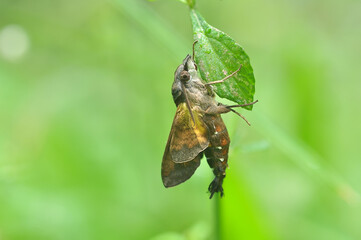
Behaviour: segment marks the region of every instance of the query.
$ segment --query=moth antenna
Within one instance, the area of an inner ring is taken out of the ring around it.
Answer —
[[[251,126],[251,125],[247,119],[242,115],[233,109],[230,108],[230,110],[239,116],[250,126]]]
[[[235,71],[229,75],[224,78],[220,80],[209,82],[204,84],[206,85],[210,85],[220,83],[222,83],[226,80],[230,78],[235,75],[235,74],[241,70],[242,66],[242,64],[240,64],[240,67]]]
[[[185,95],[186,103],[188,109],[190,113],[192,120],[195,126],[195,121],[191,108],[188,97],[186,91],[186,90],[183,83],[182,84],[181,83],[182,89]]]

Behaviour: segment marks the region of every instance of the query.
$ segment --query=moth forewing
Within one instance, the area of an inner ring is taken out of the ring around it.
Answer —
[[[207,148],[209,144],[209,140],[208,131],[207,127],[197,112],[193,112],[195,124],[191,119],[190,114],[187,107],[185,103],[178,104],[176,115],[172,127],[173,134],[170,141],[170,152],[172,159],[175,163],[181,163],[190,161],[194,159],[199,153],[203,151]]]
[[[184,102],[178,105],[176,114],[174,118],[171,130],[163,157],[162,166],[162,179],[165,187],[170,187],[175,186],[185,181],[191,177],[200,164],[200,160],[203,155],[203,151],[207,148],[209,144],[207,128],[196,112],[195,114],[196,124],[194,125],[190,118],[190,114]]]

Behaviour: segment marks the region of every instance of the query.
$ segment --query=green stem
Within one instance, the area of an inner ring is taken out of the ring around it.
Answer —
[[[214,218],[215,228],[215,240],[221,240],[221,221],[220,210],[221,212],[220,205],[220,197],[217,193],[214,197],[215,198],[214,201],[215,206],[214,209],[215,215],[214,213],[215,220]]]

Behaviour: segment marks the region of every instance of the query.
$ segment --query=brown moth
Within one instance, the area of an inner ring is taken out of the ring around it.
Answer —
[[[232,108],[245,106],[255,104],[257,101],[248,104],[227,106],[217,102],[213,91],[211,85],[220,83],[236,74],[240,68],[222,80],[206,83],[201,79],[197,72],[197,67],[191,56],[187,55],[182,64],[176,69],[172,89],[173,99],[177,108],[163,157],[161,174],[163,183],[165,187],[173,187],[187,180],[194,174],[195,170],[199,167],[201,158],[205,155],[209,165],[213,170],[215,177],[209,186],[210,198],[217,192],[223,197],[223,189],[222,184],[226,174],[225,172],[228,165],[228,152],[230,143],[230,139],[225,125],[220,115],[231,111],[239,115],[249,124],[246,119]]]

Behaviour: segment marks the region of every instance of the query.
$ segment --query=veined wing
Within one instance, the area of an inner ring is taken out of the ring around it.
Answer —
[[[178,105],[176,114],[173,123],[171,131],[171,135],[168,141],[170,141],[170,152],[172,161],[176,163],[182,163],[190,161],[194,159],[199,153],[203,151],[208,147],[209,143],[209,136],[208,129],[206,125],[201,118],[198,112],[193,110],[193,114],[195,122],[194,124],[187,107],[185,103],[182,103]]]
[[[185,181],[191,177],[200,164],[200,159],[202,158],[204,149],[208,147],[209,143],[208,136],[208,131],[206,126],[196,111],[194,113],[196,125],[191,119],[190,114],[185,103],[178,104],[178,106],[164,154],[162,162],[162,180],[165,187],[171,187],[179,184]]]

